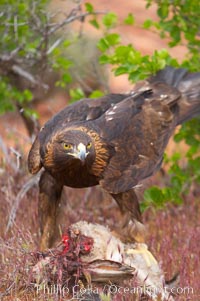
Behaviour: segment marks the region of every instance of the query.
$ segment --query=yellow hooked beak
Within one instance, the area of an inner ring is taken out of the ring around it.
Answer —
[[[87,149],[86,151],[86,147],[83,143],[79,143],[77,147],[77,148],[74,149],[74,153],[69,154],[76,158],[82,160],[80,161],[84,162],[88,154]]]

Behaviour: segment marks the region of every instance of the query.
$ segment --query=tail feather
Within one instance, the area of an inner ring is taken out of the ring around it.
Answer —
[[[168,85],[176,88],[181,93],[181,97],[178,101],[179,109],[179,114],[177,122],[177,125],[182,123],[200,114],[200,72],[193,73],[189,73],[186,69],[180,68],[176,69],[172,67],[167,67],[160,71],[148,81],[152,82],[150,83],[157,81],[164,82]]]

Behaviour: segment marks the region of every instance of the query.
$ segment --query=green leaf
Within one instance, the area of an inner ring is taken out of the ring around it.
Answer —
[[[94,90],[89,96],[89,98],[98,98],[104,96],[104,93],[102,91],[98,90]]]
[[[166,1],[166,3],[164,3],[161,5],[160,6],[157,11],[159,18],[160,16],[163,20],[164,19],[168,16],[169,10],[169,5]]]
[[[39,116],[38,112],[35,111],[35,110],[28,108],[24,108],[24,112],[26,116],[30,117],[36,120],[40,117]]]
[[[85,7],[87,12],[92,13],[94,12],[94,9],[92,4],[87,2],[86,4],[85,2]]]
[[[97,44],[97,47],[103,52],[105,52],[108,48],[109,50],[109,45],[107,40],[105,38],[101,38]]]
[[[117,68],[114,73],[116,75],[114,76],[119,76],[123,74],[127,74],[129,70],[129,67],[127,66],[121,66]]]
[[[69,68],[70,67],[73,65],[72,61],[69,60],[63,56],[59,56],[56,58],[56,62],[53,64],[53,68],[56,69],[58,69],[63,68],[61,69],[67,71]]]
[[[111,46],[115,46],[115,45],[119,44],[120,40],[120,38],[119,34],[113,33],[112,34],[108,34],[104,36],[106,37],[101,38],[97,44],[97,47],[103,52],[104,52],[110,48]]]
[[[102,20],[103,22],[103,23],[106,27],[108,29],[115,27],[117,23],[118,19],[116,14],[112,12],[107,13],[105,16],[104,15]]]
[[[124,46],[126,45],[120,45],[115,48],[115,55],[119,63],[124,64],[122,63],[126,63],[128,58],[129,58],[130,54],[133,50],[133,49],[132,45]]]
[[[173,153],[171,157],[171,161],[174,163],[177,163],[181,158],[181,154],[178,152],[174,152],[176,153]]]
[[[101,28],[100,27],[100,26],[96,19],[93,19],[89,21],[90,24],[97,29]]]
[[[63,41],[62,45],[66,48],[70,46],[72,42],[69,40],[67,39]]]
[[[76,88],[78,89],[71,89],[69,90],[69,94],[71,99],[70,100],[71,103],[81,99],[85,97],[85,95],[82,89],[80,88]]]
[[[132,71],[129,73],[129,77],[128,78],[130,81],[135,83],[136,82],[143,79],[142,75],[140,71],[141,70],[135,70],[137,71]]]
[[[153,21],[150,19],[146,19],[148,20],[145,20],[143,24],[143,28],[148,29],[153,25]]]
[[[110,59],[108,55],[104,54],[100,56],[99,59],[99,63],[102,64],[108,64],[110,61]]]
[[[148,9],[152,4],[153,0],[146,0],[146,8]]]
[[[26,88],[23,92],[24,99],[29,102],[30,101],[33,99],[33,95],[31,91],[27,89]]]
[[[148,208],[150,206],[158,209],[162,208],[169,202],[173,202],[173,203],[178,205],[182,204],[182,199],[180,196],[180,190],[178,190],[173,187],[165,187],[161,189],[159,187],[155,186],[145,190],[144,195],[144,200],[140,205],[142,212]]]
[[[146,190],[145,189],[144,196],[144,200],[149,203],[153,203],[157,206],[159,207],[162,206],[165,200],[164,194],[163,193],[161,189],[155,186],[154,186],[150,188]]]
[[[108,46],[114,46],[120,43],[120,39],[121,39],[119,34],[115,33],[112,33],[107,35],[106,34],[105,39],[106,39],[108,44],[110,45]]]
[[[133,25],[135,21],[134,17],[132,13],[129,13],[127,17],[124,19],[124,23],[128,25]]]
[[[63,82],[68,84],[69,83],[72,81],[72,78],[70,74],[68,73],[66,73],[62,75],[62,80]]]
[[[12,101],[8,99],[7,101],[7,99],[3,99],[1,98],[0,113],[0,115],[4,114],[9,111],[14,111],[15,107],[13,102]],[[3,93],[0,93],[0,98],[2,94]]]

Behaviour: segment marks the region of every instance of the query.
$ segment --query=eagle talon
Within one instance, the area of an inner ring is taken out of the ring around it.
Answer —
[[[143,243],[135,243],[135,247],[133,250],[133,248],[126,250],[126,252],[128,255],[132,254],[132,255],[136,254],[140,254],[144,256],[143,257],[148,267],[149,267],[154,264],[157,264],[157,262],[153,255],[152,254],[148,249],[147,245]]]
[[[144,225],[141,223],[135,220],[129,222],[127,231],[129,236],[130,236],[130,240],[132,238],[134,238],[135,241],[139,243],[144,243],[145,241],[145,233],[146,229]]]
[[[134,221],[130,220],[130,221],[122,226],[119,226],[117,230],[118,235],[123,242],[136,243],[143,243],[145,242],[146,232],[146,228],[142,223],[135,220]]]

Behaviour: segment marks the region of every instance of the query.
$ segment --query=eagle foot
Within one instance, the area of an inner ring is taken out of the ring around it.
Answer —
[[[157,265],[157,261],[156,260],[152,254],[148,249],[147,245],[143,243],[135,243],[135,248],[131,248],[126,251],[126,254],[130,255],[139,254],[142,256],[145,261],[147,265],[147,267],[151,267],[153,265]]]
[[[144,225],[140,222],[136,220],[131,220],[126,224],[125,224],[118,229],[120,239],[125,243],[133,243],[135,242],[140,243],[144,243],[145,241],[145,231],[146,229]]]

